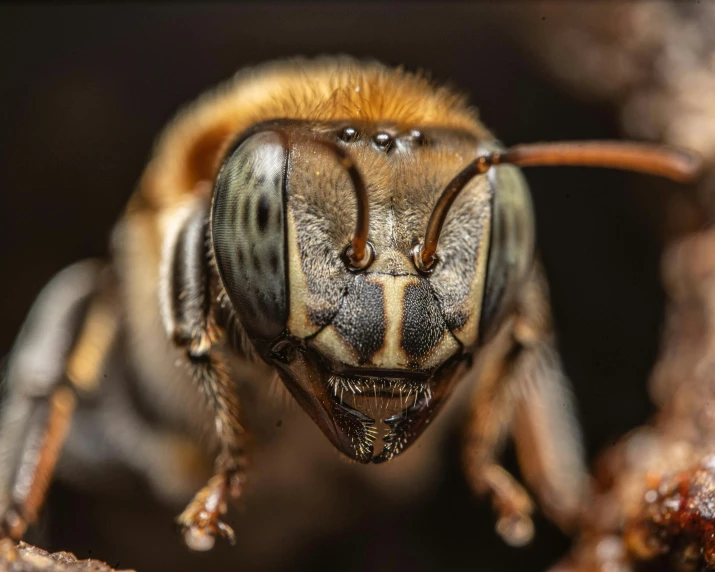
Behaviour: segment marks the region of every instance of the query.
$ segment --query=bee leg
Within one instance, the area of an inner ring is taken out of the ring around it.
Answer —
[[[215,473],[204,488],[199,491],[177,520],[183,531],[186,544],[194,550],[210,550],[218,533],[233,543],[234,534],[231,528],[220,520],[227,511],[227,500],[240,497],[245,479],[244,473],[246,462],[244,448],[245,433],[240,421],[239,401],[235,384],[230,377],[225,361],[217,345],[221,336],[211,314],[211,282],[207,230],[208,204],[203,199],[176,215],[179,219],[173,233],[168,233],[160,292],[165,326],[174,344],[185,350],[185,359],[196,382],[204,394],[215,417],[216,431],[221,447],[215,466]]]
[[[221,359],[213,355],[189,355],[188,360],[198,383],[207,396],[216,417],[216,430],[220,443],[220,452],[215,463],[215,474],[209,481],[195,496],[183,512],[178,516],[177,521],[183,531],[186,544],[194,550],[208,550],[213,547],[215,535],[219,534],[233,544],[235,539],[233,530],[220,519],[227,511],[227,500],[240,498],[245,479],[244,431],[239,420],[239,402],[232,382],[226,372]]]
[[[550,317],[545,284],[536,272],[523,291],[517,314],[502,337],[502,352],[483,389],[478,391],[469,435],[465,455],[468,469],[478,492],[490,492],[500,516],[498,530],[508,541],[518,544],[528,541],[534,530],[529,517],[532,506],[524,489],[502,468],[495,464],[494,459],[508,431],[513,433],[518,458],[525,480],[536,494],[545,513],[564,529],[572,525],[582,504],[586,480],[581,447],[580,432],[574,416],[572,399],[556,348]]]
[[[477,494],[489,496],[497,515],[496,531],[511,545],[520,546],[529,542],[533,536],[533,523],[531,519],[533,504],[527,492],[505,469],[498,464],[497,457],[502,450],[513,419],[515,403],[509,388],[513,355],[507,354],[498,359],[491,356],[480,377],[463,445],[463,458],[467,479]]]
[[[28,525],[36,521],[69,428],[78,398],[90,395],[97,386],[100,369],[114,339],[118,321],[111,291],[103,291],[103,274],[98,263],[88,261],[71,266],[56,276],[40,295],[22,329],[10,358],[6,379],[7,392],[0,424],[0,534],[18,539],[23,536]]]

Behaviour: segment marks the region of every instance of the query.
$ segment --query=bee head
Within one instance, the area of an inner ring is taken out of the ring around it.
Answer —
[[[414,258],[433,210],[446,185],[476,154],[479,143],[473,134],[437,128],[302,123],[291,122],[243,136],[229,153],[217,180],[212,209],[212,239],[217,268],[240,325],[263,359],[277,368],[287,387],[340,451],[361,462],[384,462],[404,450],[423,432],[465,369],[485,330],[498,320],[513,271],[502,271],[516,253],[522,275],[531,258],[530,206],[525,185],[516,168],[506,167],[499,176],[476,176],[469,181],[451,210],[440,239],[437,263],[425,270]],[[505,256],[503,235],[512,237],[503,220],[494,221],[496,188],[507,170],[527,225],[517,245],[508,242]],[[491,285],[487,271],[500,277]],[[485,323],[483,301],[489,314]]]
[[[687,178],[697,164],[688,154],[608,143],[531,145],[505,150],[495,142],[473,133],[434,127],[282,121],[259,127],[242,137],[229,153],[217,179],[211,215],[212,244],[219,275],[243,331],[262,358],[277,369],[288,389],[338,449],[360,462],[384,462],[405,450],[425,430],[480,346],[490,340],[516,308],[519,293],[532,268],[534,244],[532,208],[527,186],[518,165],[579,164],[622,167]]]

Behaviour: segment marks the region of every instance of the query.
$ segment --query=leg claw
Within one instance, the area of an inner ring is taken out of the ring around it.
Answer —
[[[220,535],[231,543],[235,545],[235,534],[232,528],[220,520],[221,516],[225,514],[227,510],[226,497],[229,490],[226,475],[215,475],[206,486],[197,493],[192,501],[177,519],[177,523],[181,526],[185,543],[190,549],[198,551],[207,551],[213,548],[216,535]]]
[[[521,547],[526,545],[533,539],[534,533],[534,527],[533,522],[528,515],[520,513],[513,513],[501,516],[498,520],[496,527],[496,531],[504,540],[508,544],[515,547]]]
[[[206,551],[210,550],[214,547],[216,534],[218,534],[228,541],[231,545],[235,545],[235,534],[232,528],[219,520],[215,520],[211,522],[200,522],[183,527],[183,536],[185,544],[192,550],[197,551]]]
[[[533,504],[528,494],[514,479],[509,473],[499,466],[491,465],[484,470],[484,483],[486,490],[490,495],[493,504],[498,516],[496,531],[508,544],[518,547],[523,546],[531,541],[534,535],[534,526],[531,517],[533,510]]]

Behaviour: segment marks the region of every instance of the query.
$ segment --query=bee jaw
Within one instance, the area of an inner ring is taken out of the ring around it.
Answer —
[[[379,375],[356,375],[353,370],[333,368],[317,351],[298,346],[290,363],[276,363],[283,381],[289,390],[337,449],[347,456],[361,463],[383,463],[404,452],[424,431],[449,394],[465,363],[463,356],[455,356],[430,373],[421,372],[377,371],[366,370],[366,373]],[[375,450],[380,443],[381,449]]]

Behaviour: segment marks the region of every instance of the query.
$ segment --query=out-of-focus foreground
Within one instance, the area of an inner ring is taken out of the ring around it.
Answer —
[[[114,570],[100,561],[91,559],[79,560],[72,554],[65,552],[51,553],[22,542],[16,544],[8,539],[3,539],[0,543],[0,568],[8,572],[34,572],[38,571],[51,572],[114,572]]]

